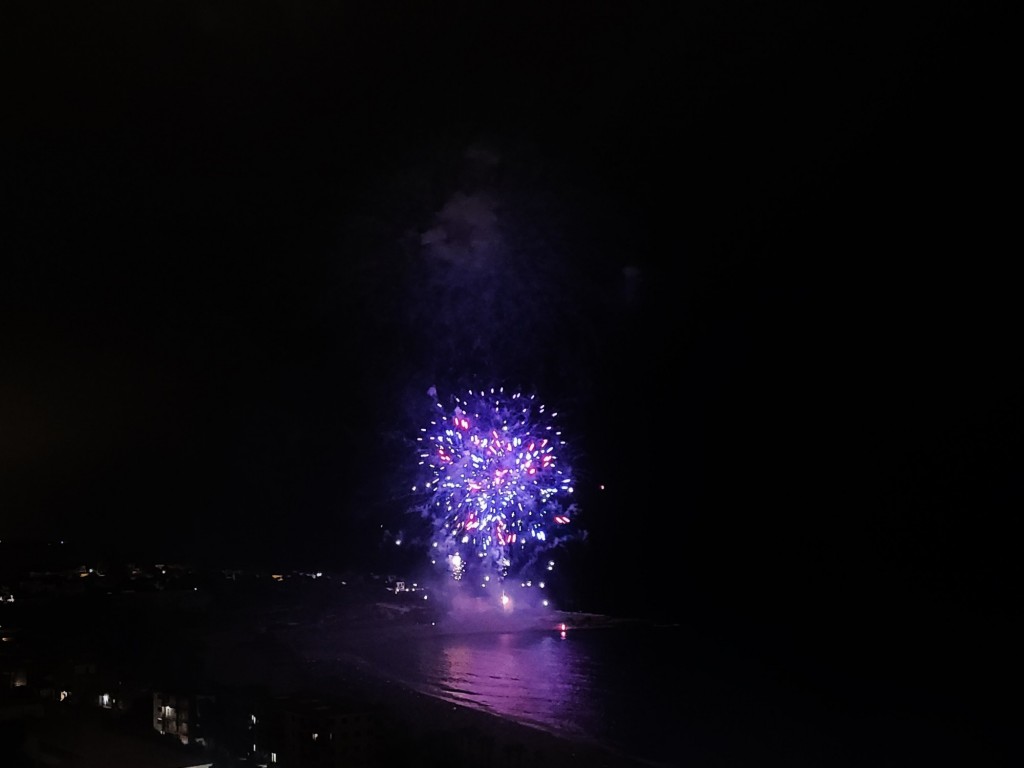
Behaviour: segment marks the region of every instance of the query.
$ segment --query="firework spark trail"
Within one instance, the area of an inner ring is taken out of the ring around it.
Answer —
[[[453,408],[447,412],[431,388],[438,414],[418,439],[420,465],[429,477],[421,488],[427,499],[417,509],[434,523],[435,562],[442,559],[457,580],[468,571],[480,571],[485,579],[494,574],[500,581],[509,575],[523,576],[540,554],[564,541],[576,513],[576,505],[570,502],[574,490],[571,470],[557,452],[566,446],[551,414],[531,396],[507,395],[501,387],[487,392],[469,390],[467,399],[453,398]]]

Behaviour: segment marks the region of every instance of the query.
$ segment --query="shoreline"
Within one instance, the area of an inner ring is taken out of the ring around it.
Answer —
[[[369,650],[386,635],[389,643],[398,639],[517,632],[556,632],[563,622],[576,631],[598,630],[637,622],[592,614],[570,614],[566,612],[545,612],[540,623],[521,616],[506,624],[480,623],[465,619],[433,626],[385,620],[376,622],[338,622],[332,627],[321,627],[314,640],[296,627],[277,636],[297,653],[316,692],[327,694],[337,685],[335,693],[357,706],[366,705],[380,725],[379,743],[389,749],[383,764],[410,764],[425,752],[442,748],[453,757],[445,765],[507,765],[539,767],[572,766],[598,768],[667,768],[663,765],[621,753],[582,734],[577,735],[510,718],[478,704],[426,690],[375,663]],[[324,640],[332,650],[330,657],[324,657]]]
[[[422,690],[377,668],[369,661],[354,654],[346,654],[331,663],[332,673],[318,678],[322,684],[334,680],[351,686],[346,693],[354,703],[365,703],[380,723],[379,744],[390,745],[380,757],[402,764],[402,759],[418,757],[426,749],[436,749],[439,744],[450,752],[456,766],[462,757],[467,765],[585,766],[589,768],[652,768],[656,764],[623,754],[581,736],[553,732],[540,726],[514,720],[472,704],[450,700]]]

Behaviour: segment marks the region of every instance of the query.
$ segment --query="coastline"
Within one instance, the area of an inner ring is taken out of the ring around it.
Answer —
[[[418,687],[416,679],[402,679],[401,664],[389,665],[384,654],[401,653],[402,645],[432,638],[514,633],[559,633],[564,623],[566,631],[588,632],[642,622],[634,619],[521,605],[508,613],[476,600],[429,616],[405,606],[419,606],[419,601],[381,599],[367,591],[346,591],[345,599],[332,601],[326,609],[312,611],[297,593],[279,601],[254,603],[238,617],[224,616],[223,633],[206,648],[206,665],[220,684],[228,689],[262,684],[271,694],[330,699],[369,714],[378,727],[377,743],[382,751],[375,764],[459,767],[481,765],[544,768],[557,765],[602,768],[663,768],[667,765],[620,753],[586,735],[557,730],[489,710],[486,705]]]
[[[554,733],[540,727],[512,720],[474,705],[449,700],[421,690],[378,669],[361,656],[347,653],[336,658],[318,679],[322,685],[335,681],[343,685],[346,697],[368,708],[379,724],[378,743],[384,750],[378,755],[383,764],[403,765],[422,762],[422,755],[444,749],[446,765],[547,766],[578,766],[590,768],[652,768],[653,763],[617,753],[602,745],[563,733]]]
[[[657,764],[620,753],[587,738],[512,719],[474,703],[424,690],[373,661],[374,651],[383,642],[441,636],[518,632],[558,632],[562,626],[575,631],[593,631],[635,622],[631,619],[621,619],[597,614],[554,611],[529,611],[507,616],[459,614],[429,625],[391,618],[353,621],[351,616],[321,623],[314,633],[298,626],[274,634],[301,659],[305,675],[317,694],[338,695],[369,710],[379,724],[378,743],[382,748],[381,763],[391,765],[422,764],[423,754],[444,753],[446,766],[489,764],[493,766],[577,766],[589,768],[651,768]]]

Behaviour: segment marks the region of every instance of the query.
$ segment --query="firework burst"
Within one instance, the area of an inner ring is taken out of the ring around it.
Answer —
[[[444,565],[456,580],[476,570],[483,580],[527,575],[530,567],[540,555],[570,537],[577,508],[571,501],[574,489],[572,475],[564,456],[566,446],[554,421],[558,414],[550,412],[532,396],[505,393],[502,388],[485,391],[469,391],[465,398],[453,397],[450,410],[437,401],[435,389],[429,392],[435,398],[436,415],[418,439],[420,466],[427,478],[420,490],[425,500],[415,508],[433,523],[432,559]]]

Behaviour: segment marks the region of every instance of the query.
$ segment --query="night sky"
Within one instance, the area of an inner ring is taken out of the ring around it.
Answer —
[[[331,2],[146,2],[111,6],[16,4],[6,89],[3,256],[0,272],[0,539],[70,540],[105,550],[211,561],[339,567],[380,563],[384,536],[401,528],[412,436],[432,406],[426,389],[497,383],[535,392],[563,417],[588,539],[566,556],[566,579],[620,608],[639,593],[662,602],[674,591],[759,605],[911,599],[952,606],[998,606],[1019,566],[1010,527],[1022,504],[1020,308],[1010,215],[1008,54],[983,13],[940,2],[876,13],[856,5],[825,11],[816,3],[335,3]]]

